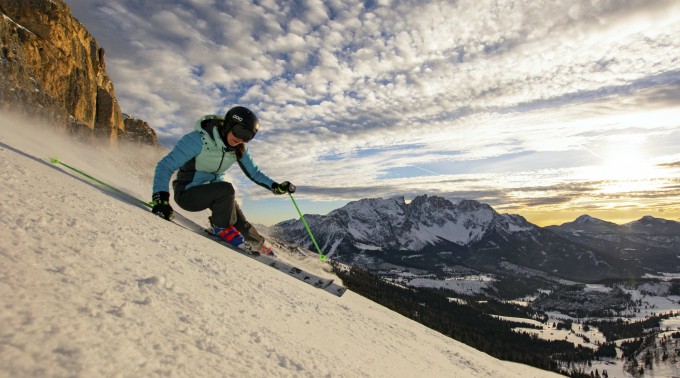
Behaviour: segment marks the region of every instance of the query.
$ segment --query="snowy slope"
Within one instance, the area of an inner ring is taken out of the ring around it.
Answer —
[[[41,160],[55,153],[65,161],[147,199],[152,163],[138,151],[132,159],[70,145],[59,135],[40,130],[0,112],[0,192],[0,299],[0,377],[48,376],[181,376],[204,377],[233,376],[443,377],[536,377],[553,375],[527,366],[500,361],[445,337],[353,293],[338,298],[279,273],[248,258],[229,251],[214,242],[173,225],[111,195]]]

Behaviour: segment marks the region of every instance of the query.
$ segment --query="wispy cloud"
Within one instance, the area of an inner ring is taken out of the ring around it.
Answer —
[[[655,136],[648,142],[668,146],[646,156],[670,173],[672,149],[680,140],[680,66],[680,3],[672,0],[644,0],[545,2],[527,1],[269,1],[259,2],[192,0],[157,2],[82,0],[66,1],[107,51],[107,67],[124,111],[148,121],[158,132],[161,142],[169,146],[193,127],[194,120],[206,113],[222,113],[236,103],[254,108],[262,122],[262,131],[250,147],[265,172],[301,183],[309,199],[348,198],[427,192],[455,197],[493,198],[497,204],[534,206],[566,203],[578,197],[555,189],[543,196],[520,202],[516,197],[502,194],[512,186],[500,179],[510,179],[514,186],[547,186],[592,181],[593,177],[578,177],[579,167],[596,166],[606,159],[602,149],[614,136],[640,130]],[[478,185],[457,189],[472,176]]]

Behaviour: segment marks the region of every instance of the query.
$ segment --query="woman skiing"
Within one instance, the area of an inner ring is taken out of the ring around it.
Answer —
[[[217,115],[206,115],[197,121],[195,130],[183,136],[174,147],[156,166],[153,184],[152,212],[170,221],[174,216],[174,212],[169,203],[169,181],[174,172],[178,170],[177,177],[173,182],[174,200],[182,209],[193,212],[208,209],[212,211],[211,224],[215,235],[232,245],[242,249],[248,249],[246,241],[251,244],[251,250],[270,255],[272,249],[265,244],[265,240],[246,219],[235,200],[235,191],[233,185],[223,180],[225,171],[236,162],[249,179],[276,194],[291,193],[295,192],[295,186],[286,180],[279,184],[260,171],[249,154],[245,145],[256,136],[259,126],[259,120],[252,111],[239,105],[230,109],[223,118]]]

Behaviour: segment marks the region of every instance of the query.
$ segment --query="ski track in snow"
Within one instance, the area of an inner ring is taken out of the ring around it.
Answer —
[[[303,283],[150,214],[146,209],[130,204],[43,160],[53,153],[77,150],[59,135],[30,129],[26,122],[0,113],[0,158],[3,168],[0,172],[0,298],[0,376],[93,377],[99,376],[260,377],[416,377],[537,377],[554,375],[525,365],[502,362],[426,328],[349,291],[341,299]],[[151,183],[129,179],[129,172],[154,166],[153,162],[106,172],[103,181],[129,187],[144,200]],[[97,176],[97,155],[88,159],[70,152],[61,154],[63,161]],[[29,136],[38,134],[43,142]]]

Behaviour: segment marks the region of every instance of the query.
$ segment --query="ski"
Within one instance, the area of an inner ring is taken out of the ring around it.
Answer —
[[[271,255],[265,255],[250,251],[237,248],[226,243],[217,238],[211,230],[200,226],[179,214],[175,213],[175,218],[172,223],[196,233],[203,235],[225,247],[233,251],[253,259],[312,286],[321,289],[334,295],[340,297],[344,294],[347,288],[337,283],[332,279],[322,277],[299,268]]]

